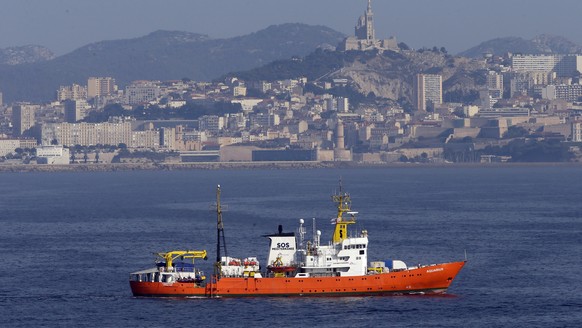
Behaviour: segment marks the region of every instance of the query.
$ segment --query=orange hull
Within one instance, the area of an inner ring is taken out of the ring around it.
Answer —
[[[216,282],[203,285],[196,285],[192,283],[181,283],[145,282],[129,281],[134,296],[164,297],[228,297],[261,296],[331,296],[354,295],[381,295],[431,293],[444,293],[466,262],[462,261],[441,264],[409,270],[361,276],[335,277],[283,278],[223,278]]]

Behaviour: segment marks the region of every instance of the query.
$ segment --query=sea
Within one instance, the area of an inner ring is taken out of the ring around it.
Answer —
[[[0,327],[408,327],[581,327],[582,316],[582,166],[435,167],[413,166],[393,168],[304,169],[250,169],[163,171],[0,173]],[[219,299],[137,298],[132,296],[128,283],[129,273],[152,267],[155,259],[154,253],[172,250],[208,250],[210,260],[197,262],[209,275],[216,248],[216,215],[213,209],[217,185],[221,185],[225,233],[228,255],[238,257],[256,256],[264,263],[268,249],[267,239],[263,235],[276,232],[279,224],[286,231],[294,231],[303,218],[310,233],[314,221],[324,240],[331,239],[335,209],[330,197],[338,188],[340,182],[352,199],[352,209],[359,212],[358,228],[369,232],[369,260],[401,260],[410,265],[439,263],[467,259],[467,263],[444,296],[294,297]]]

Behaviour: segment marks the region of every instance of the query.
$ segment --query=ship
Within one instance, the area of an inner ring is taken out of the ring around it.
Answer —
[[[321,242],[321,231],[317,230],[313,218],[311,238],[306,238],[307,232],[305,220],[300,219],[298,229],[294,232],[285,232],[280,224],[276,233],[264,235],[270,244],[266,265],[262,266],[256,255],[240,258],[228,256],[224,234],[224,226],[220,199],[221,189],[219,184],[216,193],[217,234],[216,257],[212,273],[207,277],[197,266],[196,261],[209,259],[207,250],[178,250],[156,253],[157,259],[155,266],[149,269],[130,273],[129,280],[132,293],[137,297],[179,297],[202,298],[225,297],[342,296],[444,294],[468,260],[452,262],[408,266],[403,260],[382,260],[368,262],[368,231],[354,229],[358,212],[351,210],[351,196],[344,191],[340,182],[339,190],[331,196],[337,207],[337,214],[331,221],[335,227],[330,242]]]

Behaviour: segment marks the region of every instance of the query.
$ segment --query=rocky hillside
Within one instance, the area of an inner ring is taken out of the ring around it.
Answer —
[[[0,64],[0,86],[6,102],[21,100],[38,101],[47,101],[53,99],[55,91],[59,86],[73,83],[86,84],[88,76],[114,76],[121,87],[134,80],[144,79],[153,80],[165,80],[187,78],[195,80],[211,80],[231,71],[250,69],[280,59],[289,58],[293,56],[304,56],[319,47],[334,46],[343,38],[342,34],[326,27],[301,24],[284,24],[269,27],[263,30],[247,35],[226,39],[213,39],[208,36],[186,32],[158,31],[143,37],[125,40],[105,41],[87,45],[70,53],[45,62],[10,66]]]
[[[401,54],[387,53],[377,56],[365,61],[357,60],[332,74],[331,78],[347,78],[355,83],[357,90],[366,95],[372,92],[377,96],[395,100],[404,99],[412,103],[413,91],[413,82],[417,73],[442,74],[443,80],[444,97],[451,92],[460,92],[464,94],[477,89],[480,81],[476,78],[484,68],[483,63],[460,57],[453,57],[442,53],[429,51],[419,52],[410,51]]]
[[[11,47],[0,49],[0,65],[15,65],[35,63],[51,60],[55,57],[51,50],[42,46],[34,45],[25,45],[27,46]]]
[[[471,95],[475,95],[476,90],[485,83],[485,65],[483,61],[460,57],[456,57],[437,51],[424,50],[418,51],[403,51],[399,53],[387,51],[381,54],[374,52],[341,52],[320,50],[300,59],[296,58],[284,61],[278,61],[250,71],[233,73],[231,74],[247,80],[265,80],[295,78],[304,76],[311,80],[331,80],[337,78],[347,78],[355,90],[365,96],[372,93],[376,96],[404,102],[412,103],[413,82],[417,73],[443,74],[443,86],[445,99],[449,101],[467,100]]]
[[[503,55],[507,53],[538,54],[570,54],[582,52],[582,46],[560,36],[544,35],[540,35],[530,40],[528,40],[518,37],[507,37],[494,39],[484,42],[479,45],[460,53],[459,56],[475,58],[481,57],[485,53],[489,53],[497,55]]]

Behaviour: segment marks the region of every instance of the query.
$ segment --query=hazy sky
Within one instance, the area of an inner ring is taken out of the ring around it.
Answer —
[[[138,37],[159,29],[187,31],[206,34],[213,38],[229,37],[247,34],[274,24],[293,22],[324,25],[351,36],[357,18],[365,11],[367,0],[125,0],[0,0],[0,48],[30,44],[38,44],[51,48],[58,56],[95,41]],[[580,15],[582,11],[582,0],[373,0],[377,37],[394,36],[413,47],[432,46],[444,46],[451,52],[459,52],[492,38],[504,36],[518,36],[529,38],[542,33],[561,35],[582,44],[582,30],[580,26]]]

